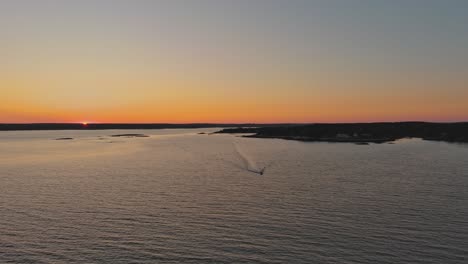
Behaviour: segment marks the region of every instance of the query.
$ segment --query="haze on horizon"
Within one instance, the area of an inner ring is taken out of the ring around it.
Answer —
[[[296,1],[226,0],[172,1],[128,0],[1,0],[0,8],[0,123],[43,122],[166,122],[175,123],[198,122],[292,122],[356,122],[413,120],[436,121],[468,121],[468,15],[468,1],[457,0],[439,1],[431,0],[395,1],[366,0],[358,1],[338,0]]]

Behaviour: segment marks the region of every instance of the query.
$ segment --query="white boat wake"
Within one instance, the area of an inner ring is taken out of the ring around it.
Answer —
[[[257,163],[241,148],[237,142],[233,142],[233,147],[234,145],[235,152],[241,161],[242,165],[236,167],[238,167],[249,172],[255,173],[261,175],[263,175],[267,167],[268,166],[260,167],[259,167]]]

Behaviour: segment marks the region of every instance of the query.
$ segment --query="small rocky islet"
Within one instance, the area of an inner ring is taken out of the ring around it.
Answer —
[[[145,138],[150,136],[143,134],[135,134],[129,133],[131,134],[119,134],[111,135],[111,137],[117,137],[134,138]]]

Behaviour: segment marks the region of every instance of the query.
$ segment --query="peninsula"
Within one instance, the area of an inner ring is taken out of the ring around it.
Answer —
[[[380,143],[389,142],[404,138],[421,138],[427,140],[431,140],[451,142],[468,142],[468,122],[458,123],[439,123],[417,122],[399,122],[389,123],[366,123],[322,124],[292,125],[284,126],[250,127],[227,128],[215,133],[227,133],[250,134],[244,137],[267,138],[277,138],[293,140],[308,141],[341,142],[362,143]]]

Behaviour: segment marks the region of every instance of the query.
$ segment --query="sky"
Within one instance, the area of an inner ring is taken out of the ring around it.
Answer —
[[[385,121],[468,121],[468,1],[460,0],[287,0],[79,0],[0,0],[0,123],[62,122],[139,123],[242,123],[246,122],[265,123],[366,122]]]

